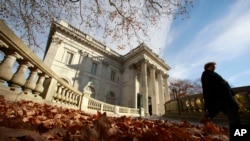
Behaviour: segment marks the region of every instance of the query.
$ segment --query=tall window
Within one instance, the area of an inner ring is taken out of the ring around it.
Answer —
[[[91,72],[92,74],[96,74],[97,68],[97,64],[93,62],[92,65]]]
[[[64,63],[69,64],[71,64],[73,59],[73,54],[74,53],[70,52],[67,51],[65,56]]]
[[[111,80],[114,81],[115,81],[115,71],[111,71]]]

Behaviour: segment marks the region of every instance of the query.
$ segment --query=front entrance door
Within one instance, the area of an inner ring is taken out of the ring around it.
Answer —
[[[142,95],[141,94],[137,94],[137,109],[141,110],[140,109],[142,108],[142,103],[143,105],[142,100]]]
[[[148,97],[148,105],[149,115],[152,115],[152,101],[151,97]]]

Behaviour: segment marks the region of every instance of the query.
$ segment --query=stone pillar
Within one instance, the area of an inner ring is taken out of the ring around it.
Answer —
[[[169,75],[165,74],[163,78],[164,86],[164,102],[169,101],[170,100],[170,96],[168,86],[169,88],[168,83],[168,79]]]
[[[163,91],[162,78],[162,72],[161,70],[158,74],[158,84],[159,94],[158,92],[159,96],[159,114],[162,115],[165,113],[164,106],[164,95]]]
[[[143,99],[143,106],[145,113],[146,117],[147,116],[149,115],[148,104],[148,89],[147,74],[147,61],[145,60],[144,59],[141,63],[141,81],[142,79],[141,84]]]
[[[61,96],[62,88],[63,88],[61,84],[59,83],[56,84],[57,87],[55,88],[57,88],[56,91],[55,95],[53,95],[54,98],[56,102],[62,101],[61,100]],[[56,80],[56,82],[57,82],[57,81]]]
[[[150,70],[150,85],[151,91],[150,89],[152,104],[152,114],[154,115],[158,115],[158,102],[159,104],[158,99],[158,95],[155,90],[155,81],[156,83],[155,78],[155,70],[156,66],[152,65],[149,67],[151,67]]]
[[[134,101],[133,105],[134,103],[134,108],[138,108],[137,105],[137,97],[136,88],[137,90],[136,85],[137,74],[136,70],[137,68],[135,64],[131,64],[128,68],[129,70],[129,74],[130,82],[129,91],[126,92],[129,92],[133,97],[134,95]],[[126,75],[128,75],[127,73]]]
[[[45,99],[49,101],[58,100],[58,96],[59,96],[57,92],[59,88],[60,87],[56,85],[58,84],[56,79],[52,78],[48,78],[46,79],[45,80],[45,86],[46,90],[43,91],[43,95]]]

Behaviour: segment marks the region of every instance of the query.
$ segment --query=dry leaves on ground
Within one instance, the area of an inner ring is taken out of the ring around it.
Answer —
[[[210,122],[205,124],[204,126],[193,125],[187,122],[174,123],[166,120],[153,120],[138,118],[124,117],[109,117],[104,113],[97,112],[95,115],[89,115],[82,111],[62,108],[44,104],[39,104],[29,101],[20,101],[13,103],[5,101],[3,95],[0,98],[0,140],[8,141],[87,141],[152,141],[204,141],[202,140],[211,141],[222,141],[229,140],[228,135],[228,129],[219,127]]]

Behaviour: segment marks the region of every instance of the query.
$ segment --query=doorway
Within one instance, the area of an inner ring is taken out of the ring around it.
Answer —
[[[152,98],[150,97],[148,97],[148,106],[149,114],[151,117],[152,113]]]

